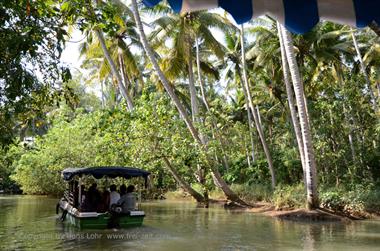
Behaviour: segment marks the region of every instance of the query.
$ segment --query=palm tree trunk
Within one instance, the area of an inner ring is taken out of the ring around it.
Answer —
[[[259,118],[257,112],[253,103],[249,87],[247,75],[246,70],[245,49],[244,46],[244,28],[242,24],[241,27],[241,40],[242,60],[241,58],[242,63],[243,79],[244,85],[247,93],[249,104],[249,106],[251,110],[256,127],[262,146],[267,159],[269,169],[271,176],[272,189],[274,189],[276,185],[276,180],[274,168],[272,159],[267,142],[266,141],[264,133],[260,123],[259,122]]]
[[[128,106],[131,111],[134,107],[132,99],[128,91],[128,90],[131,86],[131,84],[127,74],[126,71],[124,60],[122,54],[119,54],[119,62],[121,71],[124,84],[124,89],[126,90],[126,94],[127,100],[126,98],[127,103],[127,107]]]
[[[201,142],[199,135],[191,120],[189,118],[186,112],[185,107],[181,104],[179,99],[177,95],[175,94],[174,90],[165,76],[163,72],[160,68],[152,50],[151,46],[149,44],[145,34],[140,16],[138,11],[137,0],[132,0],[132,8],[135,21],[138,28],[140,38],[143,45],[144,50],[146,53],[152,64],[154,69],[156,72],[166,91],[175,105],[186,124],[192,136],[197,142]]]
[[[247,112],[248,121],[248,125],[250,137],[251,149],[252,162],[255,162],[254,138],[252,124],[253,123],[252,119],[252,115],[250,111],[250,109],[247,91],[244,85],[243,80],[243,79],[240,73],[241,71],[238,65],[236,67],[236,71],[241,82],[241,85],[245,99],[245,104]]]
[[[168,169],[168,171],[172,174],[174,178],[184,190],[188,193],[198,202],[206,202],[204,197],[192,188],[187,182],[183,180],[172,165],[167,157],[163,157],[163,160]]]
[[[194,139],[199,145],[204,146],[202,148],[207,156],[206,161],[212,172],[212,174],[219,186],[223,191],[227,198],[233,201],[243,205],[248,205],[235,194],[221,176],[217,168],[212,162],[212,158],[210,158],[207,152],[208,151],[207,146],[202,142],[198,132],[189,118],[184,107],[180,102],[172,87],[169,83],[159,66],[151,48],[147,40],[142,23],[139,13],[137,4],[137,0],[132,0],[132,8],[134,17],[138,30],[141,41],[144,49],[152,64],[154,69],[158,75],[166,91],[175,105],[186,124],[190,132]]]
[[[193,64],[192,59],[192,52],[191,43],[189,43],[188,54],[189,52],[188,59],[188,64],[189,84],[189,88],[191,103],[192,117],[192,121],[194,122],[198,122],[199,120],[199,109],[197,99],[197,95],[194,80]]]
[[[285,85],[288,99],[288,103],[290,111],[293,128],[295,133],[301,161],[302,165],[304,181],[306,177],[305,168],[306,167],[304,155],[304,146],[298,118],[295,104],[293,94],[293,90],[290,82],[290,78],[289,67],[286,58],[286,54],[283,41],[282,39],[281,30],[281,26],[279,22],[277,22],[277,27],[281,50],[281,55],[283,71]],[[306,181],[305,184],[306,186]]]
[[[200,86],[201,92],[202,100],[208,112],[210,109],[210,107],[205,94],[205,90],[201,75],[200,60],[199,47],[198,40],[196,37],[195,41],[196,49],[196,59],[197,67],[198,81]]]
[[[304,97],[304,89],[296,59],[294,50],[293,43],[290,33],[281,25],[281,33],[288,62],[291,75],[297,104],[303,143],[304,145],[304,155],[306,167],[305,166],[306,176],[307,204],[307,208],[310,209],[318,208],[319,204],[318,194],[317,189],[317,180],[316,165],[314,153],[310,128],[308,121],[306,110],[306,105]]]
[[[207,111],[210,112],[210,106],[208,101],[206,97],[204,85],[202,78],[200,65],[200,61],[199,48],[198,40],[196,37],[195,41],[196,51],[196,57],[197,71],[198,79],[201,91],[202,100],[205,106]],[[212,131],[212,138],[214,139],[218,138],[218,140],[220,143],[223,156],[222,159],[222,163],[226,170],[228,170],[229,166],[228,159],[226,154],[224,141],[221,136],[217,138],[214,132],[214,129],[218,127],[216,125],[213,121],[212,123],[213,128]]]
[[[247,111],[248,120],[249,128],[250,139],[251,147],[251,152],[252,162],[255,162],[256,159],[255,156],[254,139],[252,125],[253,121],[252,123],[252,116],[249,110],[249,106],[246,107]]]
[[[357,42],[355,34],[353,29],[351,29],[351,33],[354,45],[359,61],[361,69],[362,72],[365,78],[366,84],[366,86],[370,95],[373,104],[373,108],[376,113],[378,110],[377,100],[375,95],[372,89],[370,80],[364,64],[362,56]]]
[[[196,88],[195,87],[194,73],[193,69],[192,50],[192,44],[190,41],[188,51],[188,60],[189,82],[189,90],[191,102],[192,117],[192,121],[195,122],[200,122],[199,111]],[[208,193],[207,188],[205,182],[206,182],[205,177],[205,168],[199,164],[197,166],[197,177],[198,181],[202,186],[204,191],[204,195],[206,202],[208,199]],[[206,144],[208,140],[207,139],[205,135],[201,134],[200,133],[200,138],[203,143]],[[197,63],[198,65],[199,56],[197,52],[196,51],[197,56],[196,54]],[[198,69],[198,76],[200,79],[199,67]],[[195,43],[197,44],[197,39],[195,39]]]
[[[117,69],[116,65],[113,60],[106,46],[105,40],[102,32],[98,29],[97,30],[96,28],[95,33],[100,43],[103,53],[106,58],[106,59],[110,66],[112,74],[116,79],[121,93],[123,97],[127,102],[128,108],[128,110],[132,110],[134,106],[128,106],[133,103],[132,102],[129,98],[128,96],[128,92],[123,84],[122,78],[118,70]]]
[[[353,162],[356,164],[357,162],[357,157],[354,142],[354,136],[353,138],[354,129],[352,123],[352,119],[350,119],[350,117],[349,113],[346,108],[344,104],[343,105],[343,111],[345,120],[348,125],[349,129],[348,138],[350,146],[352,157]]]

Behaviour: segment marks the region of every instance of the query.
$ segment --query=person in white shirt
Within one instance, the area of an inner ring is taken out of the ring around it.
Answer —
[[[120,190],[121,196],[118,202],[117,203],[122,209],[122,211],[123,213],[127,213],[136,209],[136,198],[133,192],[134,192],[135,188],[133,185],[128,186],[128,188],[127,189],[125,185],[121,185]]]
[[[115,186],[114,184],[110,186],[110,200],[109,207],[111,210],[111,206],[114,204],[118,204],[116,203],[118,202],[120,198],[120,194],[116,191],[116,184]]]

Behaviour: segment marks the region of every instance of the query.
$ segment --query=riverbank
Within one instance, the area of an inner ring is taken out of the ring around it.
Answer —
[[[257,202],[253,204],[251,208],[242,207],[230,202],[226,200],[210,200],[212,204],[217,204],[224,207],[227,210],[244,213],[251,213],[260,214],[265,216],[277,218],[283,220],[295,221],[304,222],[348,222],[360,220],[366,220],[371,219],[380,220],[380,213],[365,212],[367,213],[359,216],[351,215],[344,214],[343,212],[335,212],[327,209],[321,208],[314,210],[308,210],[304,208],[282,209],[277,209],[272,203],[266,202]]]
[[[264,200],[256,200],[246,194],[240,193],[239,195],[247,202],[253,206],[250,208],[242,207],[232,202],[226,200],[222,194],[216,191],[210,192],[210,203],[218,205],[234,212],[255,213],[284,220],[311,222],[345,222],[358,220],[375,219],[380,219],[380,210],[373,210],[377,207],[365,207],[365,202],[358,200],[354,200],[347,203],[347,199],[343,197],[338,199],[332,200],[337,197],[337,194],[326,193],[322,194],[321,207],[320,209],[310,211],[303,208],[304,202],[298,199],[297,193],[290,193],[289,188],[285,194],[282,190],[271,196],[264,196],[256,195],[254,196],[263,198]],[[191,196],[180,190],[167,193],[164,196],[170,200],[192,200]],[[372,209],[367,211],[366,208]]]

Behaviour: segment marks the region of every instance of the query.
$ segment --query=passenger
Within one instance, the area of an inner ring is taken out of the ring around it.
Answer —
[[[90,187],[87,193],[88,200],[89,206],[88,210],[91,211],[96,211],[98,207],[98,206],[101,202],[101,197],[100,193],[97,189],[97,184],[95,183],[93,183]]]
[[[111,208],[113,204],[116,204],[120,198],[120,194],[116,191],[116,184],[115,186],[114,184],[110,186],[110,195],[109,208]]]
[[[86,190],[85,185],[81,185],[81,197],[79,209],[81,212],[85,212],[90,211],[90,205],[88,193]]]
[[[80,204],[83,204],[86,198],[87,194],[86,188],[85,185],[82,185],[80,186],[81,190],[81,195]]]
[[[74,181],[73,188],[73,206],[76,208],[78,208],[79,202],[79,186],[78,181]]]
[[[125,213],[127,213],[131,211],[135,210],[136,206],[136,199],[134,194],[133,194],[135,187],[132,185],[128,186],[128,188],[127,189],[125,185],[122,185],[120,188],[120,192],[121,196],[118,202],[116,203],[122,208],[122,212]]]
[[[103,212],[101,213],[108,211],[110,202],[110,192],[106,189],[104,189],[104,190],[101,197],[101,201],[98,205],[97,213],[98,212]]]

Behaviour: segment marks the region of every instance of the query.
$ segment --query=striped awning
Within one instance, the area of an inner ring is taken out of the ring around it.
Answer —
[[[350,25],[355,27],[362,28],[375,21],[380,25],[380,0],[167,0],[172,8],[176,12],[186,12],[216,8],[221,7],[230,13],[238,24],[243,23],[262,15],[268,15],[277,20],[284,25],[292,32],[301,34],[306,32],[313,28],[320,20],[332,21],[337,23]],[[151,7],[159,3],[162,0],[142,0],[146,5]]]

